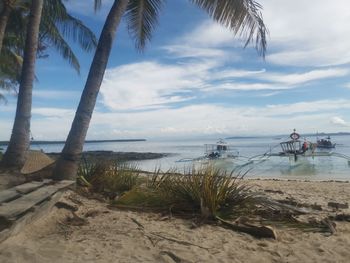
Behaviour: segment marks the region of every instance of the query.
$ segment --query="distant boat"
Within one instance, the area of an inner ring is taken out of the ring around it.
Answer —
[[[204,155],[196,158],[184,158],[177,161],[178,162],[194,162],[192,161],[200,162],[204,162],[208,161],[213,160],[231,161],[239,157],[239,151],[235,149],[225,141],[223,139],[219,139],[219,141],[215,143],[211,144],[205,144]]]
[[[290,140],[282,142],[280,144],[282,151],[278,152],[267,152],[263,154],[254,156],[249,159],[255,162],[259,162],[264,161],[271,157],[285,157],[289,158],[290,164],[295,164],[301,158],[305,158],[312,157],[310,158],[320,157],[331,156],[346,159],[350,167],[350,156],[349,156],[331,151],[316,151],[316,148],[322,148],[322,146],[326,146],[327,148],[334,148],[335,144],[331,143],[329,135],[326,139],[316,141],[318,143],[314,143],[304,140],[305,141],[299,140],[300,136],[295,130],[290,135]],[[319,145],[319,141],[323,142]]]
[[[330,136],[325,137],[327,138],[317,139],[317,148],[330,149],[335,148],[336,144],[337,143],[332,143],[331,140]]]
[[[235,149],[232,148],[228,143],[221,139],[215,144],[205,144],[205,158],[210,159],[218,159],[235,158],[239,156],[239,152]]]

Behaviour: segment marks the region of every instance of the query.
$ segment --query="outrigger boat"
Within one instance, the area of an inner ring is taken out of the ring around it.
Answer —
[[[332,143],[331,140],[330,136],[325,137],[327,138],[323,138],[321,139],[317,138],[317,147],[319,148],[326,149],[330,149],[335,148],[336,144],[337,143]]]
[[[215,144],[205,144],[205,158],[210,159],[219,159],[232,158],[236,158],[240,155],[239,154],[238,150],[232,148],[228,143],[221,139]]]
[[[220,140],[214,144],[205,144],[204,147],[204,155],[196,158],[186,158],[178,160],[177,162],[184,162],[197,161],[202,162],[200,161],[221,160],[229,160],[231,161],[239,157],[239,151],[222,139],[218,139]]]
[[[300,135],[294,129],[290,136],[290,140],[286,141],[280,143],[281,151],[277,153],[273,153],[271,150],[263,154],[252,157],[248,159],[254,163],[264,161],[271,157],[288,157],[291,164],[296,163],[301,156],[301,158],[310,157],[321,157],[330,156],[335,157],[342,158],[348,161],[348,165],[350,166],[350,156],[349,156],[331,151],[317,151],[318,145],[317,143],[313,143],[305,139],[300,141]]]

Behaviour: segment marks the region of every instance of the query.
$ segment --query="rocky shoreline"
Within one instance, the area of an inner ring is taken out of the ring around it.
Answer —
[[[104,161],[136,161],[145,160],[158,159],[172,155],[168,153],[163,153],[141,152],[125,152],[103,151],[87,151],[82,153],[82,158],[89,160]],[[60,153],[47,153],[51,158],[56,159],[59,157]]]

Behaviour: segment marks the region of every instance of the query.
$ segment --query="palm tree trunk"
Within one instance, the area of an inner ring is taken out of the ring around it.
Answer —
[[[8,4],[4,2],[3,5],[3,9],[0,15],[0,53],[1,53],[3,41],[7,24],[9,17],[9,16],[11,12],[11,8]]]
[[[14,124],[9,144],[3,157],[1,165],[8,168],[18,168],[22,167],[25,161],[25,154],[29,147],[30,143],[30,121],[31,117],[32,95],[33,84],[35,75],[35,64],[38,42],[39,29],[43,4],[43,0],[32,0],[30,11],[23,59],[23,63],[20,82],[16,113]]]
[[[108,61],[113,42],[117,28],[127,7],[129,0],[115,0],[108,15],[101,33],[98,44],[90,69],[84,89],[68,136],[64,147],[54,169],[53,174],[54,179],[58,180],[67,179],[75,179],[77,170],[86,136],[92,115]]]

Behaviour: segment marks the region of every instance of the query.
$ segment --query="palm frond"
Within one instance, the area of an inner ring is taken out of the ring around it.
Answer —
[[[204,10],[216,21],[224,26],[229,28],[234,34],[242,37],[246,40],[244,47],[251,43],[254,43],[256,49],[260,55],[265,56],[267,44],[266,39],[268,31],[263,21],[261,12],[262,6],[253,0],[189,0]]]
[[[82,21],[70,15],[61,0],[48,0],[50,1],[45,1],[43,18],[42,19],[48,21],[45,23],[53,23],[58,29],[62,34],[63,37],[70,39],[79,44],[82,49],[89,52],[96,48],[97,44],[97,40],[95,35],[88,27],[84,25]],[[46,30],[43,27],[42,30]]]
[[[79,74],[80,70],[80,65],[78,60],[74,53],[68,44],[59,31],[55,25],[51,24],[52,25],[46,26],[47,33],[45,37],[49,42],[57,51],[64,59],[68,60],[69,63]]]
[[[135,41],[135,45],[137,49],[142,50],[145,48],[146,42],[151,40],[152,33],[158,22],[159,13],[163,5],[164,0],[141,0],[137,1],[130,1],[127,8],[126,15],[129,32],[132,37]]]
[[[102,3],[101,2],[103,1],[99,0],[94,0],[94,8],[95,12],[101,8]]]

